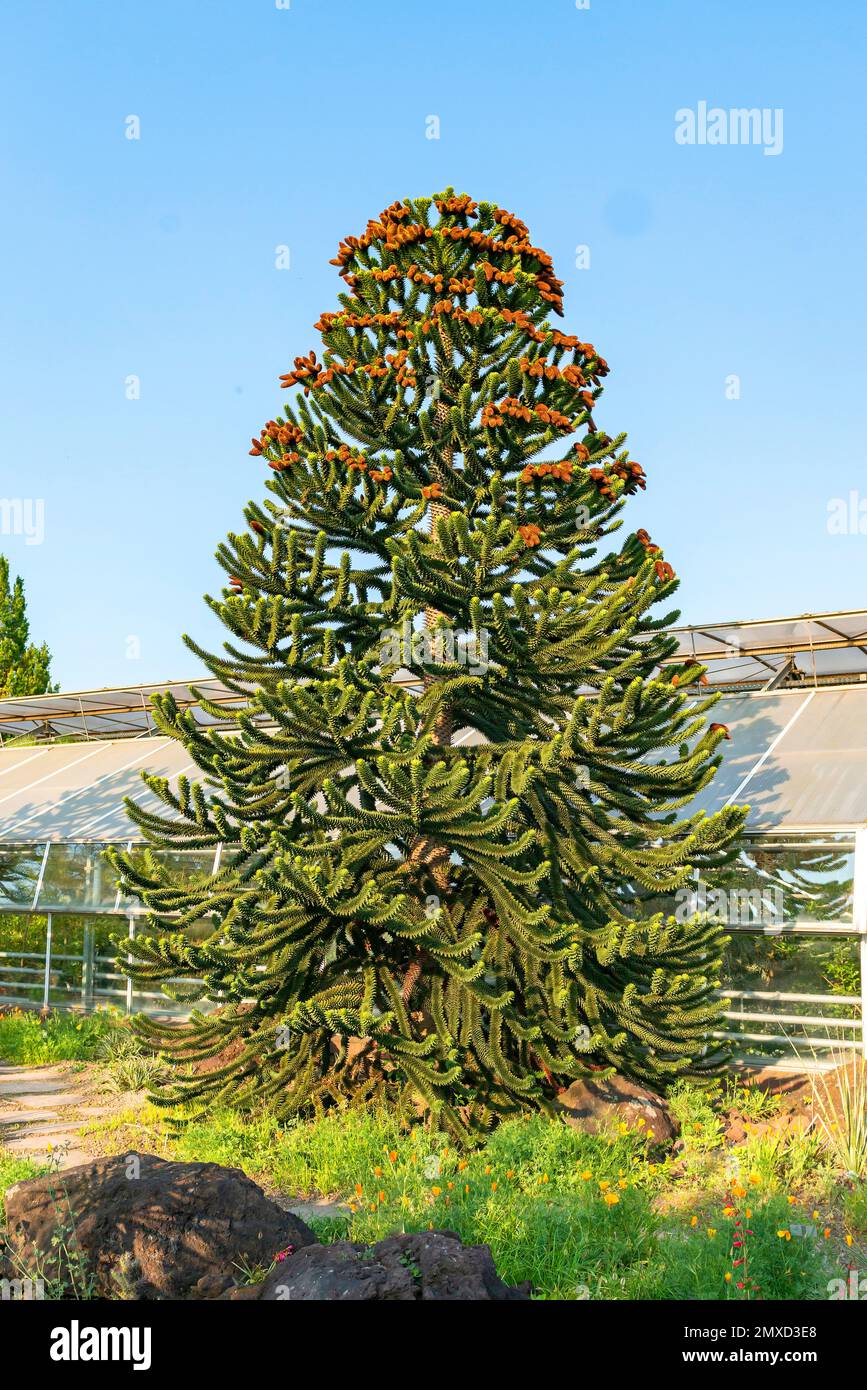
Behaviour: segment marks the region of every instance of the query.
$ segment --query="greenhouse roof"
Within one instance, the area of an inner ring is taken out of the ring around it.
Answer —
[[[148,810],[159,810],[162,804],[141,780],[142,769],[172,780],[181,772],[194,773],[195,768],[182,744],[166,737],[127,741],[96,741],[0,749],[0,842],[23,843],[69,841],[124,841],[138,837],[122,803],[130,795]]]
[[[707,666],[709,683],[717,688],[738,687],[771,688],[809,683],[816,684],[867,681],[867,611],[857,610],[776,619],[701,625],[671,629],[678,641],[678,652],[672,660],[682,661],[689,656]]]
[[[700,625],[670,629],[679,646],[671,660],[679,663],[692,658],[707,666],[709,684],[720,689],[797,688],[805,684],[820,685],[867,681],[867,611],[858,610],[767,620]],[[225,722],[201,709],[199,696],[226,708],[228,724],[231,707],[243,702],[241,697],[213,677],[197,680],[0,699],[0,745],[25,735],[49,740],[64,737],[93,739],[146,738],[158,733],[150,706],[153,695],[170,691],[180,707],[191,710],[199,723],[220,726]],[[413,682],[409,672],[399,672],[396,683],[412,686]]]
[[[731,738],[722,745],[723,763],[715,778],[689,809],[711,813],[728,804],[751,804],[749,826],[756,830],[795,831],[850,829],[867,824],[867,685],[722,694],[710,717],[729,726]],[[124,842],[138,837],[122,803],[128,795],[148,809],[159,810],[162,805],[140,779],[142,769],[174,781],[181,772],[195,777],[196,769],[184,747],[173,739],[148,738],[0,748],[0,844],[43,844],[53,842]],[[459,733],[456,742],[475,740]]]
[[[218,724],[222,722],[203,711],[193,688],[213,703],[231,706],[241,703],[240,697],[215,678],[204,677],[196,682],[167,682],[144,685],[0,699],[0,740],[4,741],[22,736],[94,738],[105,739],[134,736],[145,737],[157,731],[150,706],[151,698],[156,694],[171,692],[180,708],[192,708],[197,720],[204,724]]]

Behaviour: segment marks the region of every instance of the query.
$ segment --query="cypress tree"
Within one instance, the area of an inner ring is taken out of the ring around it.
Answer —
[[[166,694],[154,702],[159,728],[183,743],[202,778],[145,779],[167,811],[128,810],[156,854],[114,858],[126,887],[150,908],[150,929],[135,944],[134,980],[210,1006],[182,1029],[141,1019],[139,1027],[179,1065],[162,1103],[273,1105],[281,1116],[384,1090],[408,1107],[428,1106],[455,1135],[474,1134],[516,1108],[549,1106],[569,1080],[608,1067],[656,1085],[710,1068],[723,937],[717,925],[654,915],[647,905],[726,859],[745,813],[734,807],[712,817],[677,814],[715,773],[724,727],[707,725],[702,667],[671,665],[673,611],[659,613],[678,585],[671,564],[643,529],[613,543],[627,500],[647,483],[624,443],[594,423],[607,365],[594,346],[551,325],[562,312],[562,284],[516,215],[453,192],[395,203],[340,247],[335,261],[346,288],[315,326],[323,341],[281,378],[290,402],[254,439],[251,455],[268,466],[267,496],[246,506],[247,529],[218,547],[228,586],[210,605],[231,635],[219,656],[187,644],[241,699],[230,729],[205,729]],[[158,851],[223,847],[216,875],[191,879]]]
[[[10,583],[9,560],[0,554],[0,697],[37,695],[51,691],[50,676],[50,654],[46,644],[38,647],[29,642],[29,626],[23,582],[20,576]]]

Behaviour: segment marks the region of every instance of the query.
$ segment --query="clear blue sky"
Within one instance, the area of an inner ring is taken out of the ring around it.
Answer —
[[[0,157],[5,208],[1,228],[3,366],[0,375],[0,497],[45,499],[45,542],[0,534],[0,546],[26,579],[34,637],[49,641],[64,689],[196,675],[180,632],[215,645],[219,630],[200,598],[221,583],[213,552],[266,472],[247,453],[250,437],[283,401],[276,378],[316,342],[313,320],[336,303],[335,245],[394,199],[451,185],[519,212],[566,282],[566,327],[597,344],[613,368],[596,420],[612,434],[624,428],[651,484],[626,515],[661,541],[681,578],[684,620],[703,621],[866,606],[867,536],[827,534],[828,500],[867,488],[864,461],[866,14],[862,0],[592,0],[588,11],[563,0],[323,0],[162,0],[5,0],[0,27]],[[674,139],[676,110],[698,106],[783,108],[784,151],[774,158],[755,146],[680,146]],[[277,245],[291,247],[291,270],[274,268]],[[575,268],[577,244],[590,246],[590,270]],[[125,138],[127,116],[141,118],[141,140]],[[726,377],[740,376],[741,399],[726,399]],[[125,399],[127,376],[140,377],[141,399]],[[440,116],[440,140],[425,138],[427,116]],[[127,638],[139,638],[141,658],[128,659]]]

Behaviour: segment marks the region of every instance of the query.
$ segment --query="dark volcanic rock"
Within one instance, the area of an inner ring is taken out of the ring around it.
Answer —
[[[170,1162],[147,1154],[129,1154],[97,1160],[71,1169],[16,1184],[6,1193],[7,1240],[25,1266],[35,1271],[41,1260],[49,1275],[69,1273],[51,1238],[62,1231],[67,1247],[81,1252],[82,1262],[99,1296],[145,1299],[216,1298],[243,1276],[243,1268],[269,1267],[278,1252],[315,1243],[315,1237],[303,1221],[275,1205],[243,1172],[215,1164]]]
[[[436,1231],[391,1236],[370,1247],[343,1241],[328,1245],[304,1246],[282,1260],[257,1289],[258,1298],[268,1301],[298,1300],[361,1301],[497,1301],[529,1299],[529,1286],[511,1287],[499,1280],[488,1246],[465,1246],[454,1232]],[[225,1296],[231,1299],[249,1298],[252,1292],[241,1288]]]

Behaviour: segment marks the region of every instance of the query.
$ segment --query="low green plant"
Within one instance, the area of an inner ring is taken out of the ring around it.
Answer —
[[[824,976],[833,993],[843,995],[856,996],[860,995],[860,965],[857,942],[843,939],[835,942],[824,969]]]
[[[0,1148],[0,1226],[5,1222],[5,1193],[16,1183],[40,1176],[49,1170],[49,1165],[16,1155]]]
[[[26,1261],[19,1251],[12,1251],[6,1256],[14,1277],[41,1284],[44,1298],[50,1300],[88,1300],[97,1297],[94,1273],[86,1254],[79,1245],[76,1232],[76,1215],[59,1169],[62,1158],[62,1149],[53,1151],[47,1163],[41,1166],[27,1163],[27,1171],[7,1182],[6,1173],[14,1170],[14,1164],[10,1164],[5,1173],[0,1165],[0,1181],[4,1195],[16,1181],[42,1174],[49,1174],[48,1192],[54,1209],[56,1220],[47,1251],[34,1248]]]
[[[656,1259],[631,1271],[620,1296],[631,1299],[704,1300],[750,1301],[754,1298],[790,1300],[823,1299],[831,1267],[828,1247],[815,1223],[796,1220],[803,1214],[779,1194],[756,1199],[752,1206],[730,1200],[717,1210],[670,1225],[658,1241]]]
[[[720,1089],[719,1083],[698,1086],[687,1081],[678,1081],[668,1094],[669,1107],[680,1128],[680,1136],[687,1151],[706,1152],[718,1148],[722,1142],[723,1125],[716,1108],[719,1101]]]
[[[145,1090],[156,1084],[164,1069],[159,1057],[144,1047],[140,1040],[127,1027],[120,1027],[112,1030],[103,1037],[96,1050],[96,1060],[102,1064],[104,1069],[103,1078],[107,1088],[117,1093]]]
[[[781,1106],[781,1098],[775,1093],[764,1089],[753,1083],[745,1082],[733,1077],[727,1077],[724,1082],[721,1103],[725,1109],[736,1109],[748,1121],[753,1123],[770,1118],[779,1113]]]
[[[34,1011],[16,1009],[8,1012],[0,1012],[0,1059],[10,1064],[36,1065],[62,1061],[85,1061],[93,1059],[105,1037],[122,1025],[121,1016],[112,1011],[101,1011],[87,1016],[57,1011],[43,1015]]]
[[[844,1200],[844,1215],[848,1230],[854,1235],[867,1236],[867,1182],[860,1181],[853,1184],[846,1194]]]
[[[854,1059],[828,1073],[814,1072],[813,1087],[814,1113],[817,1125],[825,1144],[833,1159],[843,1172],[857,1179],[867,1179],[867,1063]]]
[[[764,1187],[775,1190],[797,1191],[828,1165],[826,1155],[819,1137],[812,1133],[768,1132],[762,1135],[750,1136],[737,1151],[741,1174],[757,1176]]]
[[[773,1159],[743,1145],[741,1217],[731,1212],[726,1195],[736,1185],[733,1172],[725,1173],[723,1148],[695,1151],[695,1161],[709,1169],[696,1210],[668,1205],[668,1199],[689,1196],[682,1176],[675,1181],[673,1165],[658,1163],[639,1128],[616,1127],[607,1134],[589,1135],[543,1115],[516,1117],[501,1124],[477,1151],[462,1151],[444,1134],[420,1124],[408,1126],[387,1109],[331,1111],[313,1121],[280,1125],[265,1111],[250,1117],[221,1111],[175,1132],[156,1107],[145,1106],[104,1123],[102,1133],[124,1147],[143,1137],[149,1149],[171,1158],[218,1162],[241,1168],[271,1191],[329,1195],[340,1210],[311,1220],[315,1235],[324,1243],[347,1239],[369,1245],[395,1232],[450,1228],[469,1244],[488,1243],[500,1276],[512,1285],[529,1280],[538,1299],[735,1299],[754,1295],[740,1288],[736,1222],[749,1214],[748,1272],[761,1298],[824,1298],[831,1252],[814,1220],[812,1228],[780,1184],[793,1172],[806,1167],[805,1146],[784,1142]],[[697,1125],[697,1143],[707,1145],[715,1092],[682,1087],[674,1100],[682,1119]],[[260,1279],[263,1270],[240,1270],[239,1278]],[[763,1174],[746,1169],[751,1158],[762,1164]]]

